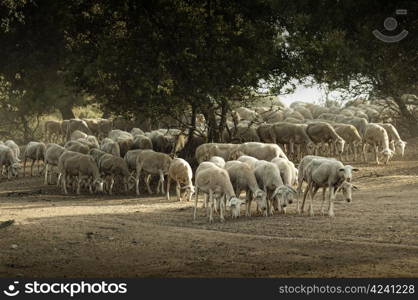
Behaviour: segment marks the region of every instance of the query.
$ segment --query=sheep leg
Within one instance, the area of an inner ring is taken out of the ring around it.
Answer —
[[[309,210],[309,214],[310,216],[314,216],[313,206],[314,190],[316,187],[311,184],[310,187],[309,191],[310,199]]]
[[[334,205],[335,191],[333,186],[328,187],[330,188],[329,199],[329,211],[328,215],[331,217],[334,217]]]
[[[44,184],[47,185],[48,183],[48,164],[45,165],[45,169]]]
[[[136,193],[137,196],[140,195],[139,188],[139,180],[141,172],[142,167],[141,166],[137,166],[135,181]]]
[[[170,197],[169,193],[170,191],[171,179],[170,175],[168,175],[167,180],[167,185],[166,200],[169,201],[170,201]]]
[[[33,168],[35,161],[36,160],[32,160],[31,167],[30,176],[33,177]],[[38,166],[38,175],[39,173],[39,164]]]
[[[312,182],[310,181],[309,180],[307,187],[305,189],[302,202],[301,209],[300,213],[303,213],[304,209],[304,206],[308,192],[309,192],[312,186]]]
[[[220,216],[220,221],[223,222],[225,221],[224,214],[225,207],[225,203],[224,199],[226,196],[222,197],[218,199],[219,204]]]
[[[68,194],[67,187],[67,183],[65,174],[62,178],[63,184],[62,184],[64,192],[64,194]],[[59,180],[58,181],[59,183]]]
[[[150,187],[150,183],[148,182],[150,182],[151,174],[148,174],[145,179],[146,186],[149,194],[153,194],[153,193]],[[157,193],[158,191],[158,185],[157,187]]]
[[[367,162],[366,155],[367,148],[367,144],[365,142],[363,145],[363,161],[366,162]]]
[[[110,195],[114,194],[112,193],[114,184],[115,182],[115,180],[113,176],[111,176],[110,184],[109,189],[109,195]]]
[[[251,217],[251,204],[253,196],[251,191],[247,191],[246,194],[246,215],[247,217]]]
[[[209,203],[208,207],[209,213],[209,223],[213,223],[213,218],[214,202],[213,193],[211,189],[209,192]]]
[[[378,156],[378,147],[376,144],[374,147],[375,156],[376,164],[378,165],[380,164]]]
[[[77,190],[76,192],[78,196],[81,192],[81,184],[82,178],[80,173],[77,180]]]
[[[269,192],[267,196],[266,207],[266,211],[264,212],[264,216],[266,216],[267,218],[270,208],[270,198],[271,194]],[[265,185],[263,190],[266,191],[267,191],[267,189]]]
[[[177,182],[176,189],[177,199],[178,201],[182,201],[181,192],[181,187],[179,183],[180,182]]]
[[[196,185],[196,189],[195,202],[193,216],[193,220],[196,220],[197,204],[198,202],[198,188]]]
[[[165,194],[164,184],[165,178],[164,180],[164,175],[162,171],[160,171],[160,175],[161,189],[162,194]]]
[[[324,208],[325,198],[326,190],[324,187],[322,191],[322,195],[321,210],[321,214],[324,215],[325,213]]]

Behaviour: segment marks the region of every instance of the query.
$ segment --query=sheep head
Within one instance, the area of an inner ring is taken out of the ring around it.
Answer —
[[[227,201],[226,206],[226,207],[230,208],[232,216],[232,218],[238,218],[240,215],[240,206],[245,203],[245,201],[233,196]]]
[[[408,142],[400,141],[402,140],[395,142],[395,148],[396,152],[400,153],[403,158],[404,155],[405,147],[407,143]]]
[[[263,190],[259,189],[253,193],[253,200],[256,201],[258,207],[263,211],[267,209],[267,196],[265,192]]]
[[[337,190],[337,192],[341,190],[347,202],[351,202],[352,200],[352,191],[354,190],[358,190],[359,188],[351,183],[346,181],[344,181],[339,187]]]

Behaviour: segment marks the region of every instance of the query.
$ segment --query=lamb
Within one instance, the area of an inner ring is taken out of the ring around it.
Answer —
[[[280,171],[277,166],[273,163],[263,160],[259,160],[255,165],[254,171],[258,184],[263,190],[267,195],[267,209],[265,212],[265,216],[272,215],[274,211],[274,206],[276,205],[278,209],[285,211],[287,205],[293,202],[293,196],[297,193],[290,187],[284,185],[282,179],[280,175]],[[272,202],[276,199],[275,203]]]
[[[90,181],[89,188],[91,194],[93,192],[92,185],[96,188],[97,191],[102,192],[103,190],[103,181],[100,176],[99,168],[93,158],[89,155],[79,153],[70,151],[66,151],[60,156],[58,165],[62,178],[62,182],[64,193],[68,195],[67,186],[67,181],[70,176],[77,176],[77,189],[76,193],[80,194],[82,180],[86,178]]]
[[[366,153],[368,145],[372,145],[374,147],[375,157],[376,164],[379,164],[379,148],[383,148],[380,153],[384,158],[385,162],[383,163],[387,164],[394,153],[389,147],[389,138],[386,130],[382,127],[374,123],[368,123],[366,126],[363,139],[363,158],[366,163]]]
[[[126,194],[130,188],[129,181],[132,180],[132,182],[136,179],[131,176],[127,165],[124,159],[120,157],[116,157],[111,154],[106,153],[101,156],[99,160],[98,166],[101,173],[105,176],[110,176],[111,183],[108,189],[109,195],[112,195],[113,188],[115,181],[115,176],[120,176],[123,180],[125,191]]]
[[[44,126],[44,133],[46,141],[50,142],[55,141],[56,143],[59,139],[61,135],[61,123],[60,121],[48,120],[50,121],[45,121]]]
[[[133,142],[132,149],[153,149],[153,145],[152,142],[150,138],[144,135],[140,134],[136,134],[134,137]],[[134,129],[136,129],[135,127]]]
[[[197,147],[195,153],[195,157],[197,161],[199,164],[205,161],[208,161],[211,157],[215,156],[219,156],[222,157],[226,162],[229,158],[231,152],[240,146],[238,144],[234,144],[212,143],[206,143]]]
[[[346,144],[346,158],[348,161],[348,151],[350,148],[353,154],[353,159],[357,161],[357,150],[359,146],[360,146],[362,142],[362,138],[356,128],[352,125],[348,124],[344,124],[338,123],[339,124],[334,124],[333,126],[336,132],[339,136],[345,140]]]
[[[246,191],[246,216],[251,216],[251,203],[253,200],[257,203],[257,207],[263,211],[267,208],[266,192],[265,192],[259,188],[255,175],[252,169],[245,163],[238,161],[230,161],[226,163],[225,168],[228,173],[233,187],[236,195],[238,198],[242,191]]]
[[[17,161],[20,162],[20,149],[18,145],[12,140],[7,140],[3,143],[7,146],[12,150]]]
[[[145,181],[147,188],[149,194],[153,194],[152,193],[149,182],[151,175],[159,175],[159,181],[157,187],[157,193],[159,193],[161,185],[161,190],[164,195],[164,175],[167,175],[172,159],[168,154],[157,152],[153,150],[143,150],[138,153],[136,164],[136,194],[139,195],[139,179],[142,171],[146,171],[144,172],[147,173]]]
[[[252,156],[260,160],[265,160],[270,161],[276,157],[282,157],[286,159],[288,158],[283,151],[278,145],[274,144],[268,144],[256,142],[248,142],[240,145],[233,151],[232,151],[230,155],[230,159],[236,159],[243,155]]]
[[[389,140],[391,148],[395,153],[399,153],[403,158],[404,154],[405,147],[407,143],[401,139],[398,132],[394,126],[392,124],[388,123],[378,123],[378,125],[379,125],[385,129],[388,135]]]
[[[231,208],[232,216],[234,218],[239,217],[240,211],[240,207],[244,202],[238,198],[236,196],[234,191],[227,170],[218,167],[214,164],[209,162],[203,162],[204,166],[200,167],[200,165],[196,171],[195,182],[196,193],[193,219],[196,220],[196,216],[198,197],[198,191],[200,190],[206,194],[208,194],[209,201],[209,205],[207,206],[209,218],[209,222],[213,223],[213,213],[215,202],[219,202],[220,210],[220,218],[221,222],[224,222],[224,216],[225,204],[224,200],[226,197],[226,206]]]
[[[170,200],[170,195],[169,195],[171,180],[172,178],[176,183],[176,188],[177,200],[182,201],[181,190],[185,190],[183,197],[189,201],[190,201],[192,196],[195,191],[192,181],[193,173],[191,168],[188,162],[183,159],[179,158],[174,158],[171,163],[168,171],[167,182],[167,192],[166,196],[167,200]]]
[[[305,167],[303,177],[307,182],[308,184],[305,190],[302,205],[302,213],[303,211],[304,204],[308,191],[310,194],[310,215],[314,216],[313,207],[313,196],[320,187],[329,188],[329,209],[328,214],[330,217],[334,217],[334,203],[336,191],[342,187],[343,183],[347,181],[348,176],[350,175],[347,169],[340,161],[329,159],[314,159]],[[349,189],[354,186],[351,184],[345,184],[344,187]],[[347,199],[351,201],[351,197]]]
[[[272,125],[270,129],[270,134],[274,144],[279,144],[289,145],[288,152],[291,156],[296,157],[301,154],[300,152],[296,153],[294,149],[294,145],[305,145],[307,153],[312,153],[315,145],[307,133],[306,130],[307,125],[282,122],[280,122]]]
[[[211,162],[218,166],[218,167],[223,168],[224,168],[226,163],[224,159],[222,157],[218,156],[214,156],[210,158],[209,162]]]
[[[38,174],[40,174],[40,166],[39,162],[41,161],[45,164],[44,159],[45,161],[45,156],[46,148],[45,144],[41,142],[35,142],[33,141],[28,143],[25,149],[23,156],[23,176],[25,176],[26,163],[27,159],[31,159],[32,160],[30,173],[32,177],[33,175],[33,166],[36,161],[38,161],[38,165],[37,170],[38,170]]]
[[[45,161],[44,159],[45,165],[45,178],[44,183],[45,185],[50,183],[52,178],[52,168],[58,166],[59,158],[61,155],[66,149],[63,147],[57,144],[49,144],[46,146],[45,157]],[[51,171],[48,170],[51,168]]]
[[[101,144],[100,150],[101,150],[108,153],[118,157],[121,157],[121,154],[119,145],[116,141],[115,143],[112,139],[112,141],[105,143],[104,144],[102,140],[102,146]]]
[[[19,162],[16,157],[15,154],[11,148],[5,145],[0,145],[0,170],[3,170],[4,167],[6,167],[8,180],[9,179],[10,180],[12,176],[17,178],[18,174],[18,170],[20,169],[20,165]]]
[[[322,144],[329,143],[333,145],[336,149],[341,160],[342,158],[342,153],[344,149],[345,141],[339,136],[331,125],[327,123],[323,122],[312,123],[307,125],[306,131],[309,136],[313,142],[317,144],[322,143]],[[317,154],[318,147],[316,147],[315,154]]]

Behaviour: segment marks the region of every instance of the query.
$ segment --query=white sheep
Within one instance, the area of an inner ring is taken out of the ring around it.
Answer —
[[[251,216],[251,203],[253,200],[257,203],[257,207],[262,211],[266,210],[267,207],[266,192],[265,192],[259,188],[255,175],[253,171],[247,164],[240,161],[230,161],[226,163],[225,168],[228,172],[235,193],[238,198],[243,190],[246,194],[246,216]]]
[[[255,165],[258,160],[259,159],[257,159],[251,156],[243,155],[236,159],[241,162],[245,163],[252,169],[254,169]]]
[[[375,155],[376,164],[379,164],[379,148],[381,148],[380,154],[384,157],[384,163],[387,164],[394,153],[394,151],[390,149],[389,144],[389,140],[388,135],[385,129],[379,125],[374,123],[368,123],[365,128],[363,140],[363,158],[365,162],[367,161],[366,156],[367,149],[368,145],[373,146]]]
[[[53,168],[58,166],[59,158],[61,155],[66,149],[58,144],[50,143],[51,144],[47,144],[45,154],[45,172],[44,177],[45,175],[44,185],[49,184],[52,180],[52,174]]]
[[[152,151],[154,150],[144,150],[139,152],[137,156],[136,167],[136,194],[139,195],[139,180],[142,170],[146,173],[145,181],[147,189],[149,194],[153,194],[152,193],[149,183],[151,175],[159,175],[159,181],[157,187],[157,193],[161,192],[160,191],[160,187],[163,194],[165,193],[164,188],[164,176],[168,174],[168,172],[172,159],[168,154]]]
[[[3,143],[7,146],[12,150],[17,161],[20,162],[20,149],[18,145],[12,140],[7,140]]]
[[[108,153],[118,157],[120,157],[121,151],[120,153],[120,148],[119,143],[105,139],[102,142],[100,149],[101,150]]]
[[[231,152],[240,146],[237,144],[214,143],[206,143],[197,147],[195,153],[195,157],[196,159],[199,164],[205,161],[208,161],[211,157],[216,156],[222,157],[225,161],[229,160]]]
[[[379,125],[385,129],[388,135],[391,150],[392,150],[396,153],[400,154],[403,158],[404,155],[405,147],[407,143],[401,139],[399,134],[397,130],[392,124],[388,123],[378,123],[378,125]]]
[[[33,141],[28,143],[23,154],[23,176],[25,176],[26,163],[28,159],[32,159],[30,171],[31,176],[33,176],[33,169],[34,163],[38,161],[37,172],[38,170],[38,175],[41,174],[39,161],[43,161],[45,166],[45,164],[44,159],[45,161],[45,156],[46,148],[45,144],[41,142],[35,142]]]
[[[275,164],[279,168],[281,177],[284,185],[288,185],[290,186],[294,185],[297,181],[297,177],[296,170],[294,164],[290,161],[286,159],[279,157],[275,157],[271,162]]]
[[[15,153],[12,149],[5,145],[0,145],[0,170],[3,170],[4,167],[6,167],[8,180],[9,179],[10,180],[12,176],[17,178],[18,174],[18,170],[20,169],[20,165],[18,160],[16,158]]]
[[[133,187],[135,178],[130,174],[128,167],[124,159],[120,157],[116,157],[111,154],[103,154],[98,161],[98,165],[100,172],[102,175],[110,177],[110,184],[107,189],[110,195],[112,195],[114,183],[117,176],[121,177],[124,185],[125,193],[127,193],[130,188]],[[129,184],[132,182],[132,185]]]
[[[208,195],[209,201],[208,209],[209,221],[211,224],[213,221],[213,211],[217,201],[219,202],[220,210],[220,219],[222,223],[224,220],[224,215],[225,205],[231,208],[232,217],[234,218],[239,217],[240,211],[240,206],[245,202],[238,198],[237,198],[233,189],[228,173],[225,169],[220,168],[214,164],[209,162],[203,162],[204,166],[200,167],[196,170],[195,181],[196,194],[193,218],[195,221],[196,216],[198,197],[198,192],[199,190]],[[226,204],[224,200],[226,197]]]
[[[77,194],[80,194],[81,184],[82,180],[87,179],[89,182],[89,189],[91,194],[93,191],[92,186],[94,186],[98,192],[103,192],[103,181],[100,176],[99,168],[93,158],[89,155],[69,151],[65,151],[60,157],[58,166],[61,173],[62,179],[62,184],[65,194],[68,194],[67,189],[67,181],[70,176],[77,177]]]
[[[307,182],[308,184],[305,190],[302,205],[302,213],[308,191],[310,195],[310,215],[313,216],[313,196],[320,187],[329,188],[329,206],[328,215],[333,218],[334,215],[334,205],[335,195],[337,191],[342,185],[345,182],[349,183],[344,185],[344,189],[350,189],[350,196],[349,201],[351,201],[351,189],[354,185],[347,181],[351,173],[340,161],[327,159],[314,159],[305,167],[303,177]]]
[[[181,190],[185,190],[183,197],[189,201],[190,201],[192,196],[195,191],[192,180],[193,174],[192,170],[189,164],[186,160],[179,158],[174,158],[171,163],[168,171],[167,182],[167,192],[166,196],[167,200],[170,200],[170,195],[169,195],[171,180],[172,178],[176,183],[176,188],[177,200],[182,201]]]
[[[263,143],[257,142],[248,142],[240,145],[234,150],[230,154],[229,160],[234,159],[238,159],[241,155],[246,155],[254,157],[260,160],[265,160],[270,161],[276,157],[282,157],[287,159],[287,157],[283,151],[278,145],[274,144]]]

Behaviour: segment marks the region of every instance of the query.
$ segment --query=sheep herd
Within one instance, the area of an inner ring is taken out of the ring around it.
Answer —
[[[194,136],[183,130],[171,128],[148,130],[138,128],[127,120],[123,128],[113,119],[75,119],[60,121],[47,121],[44,125],[44,142],[29,142],[21,153],[18,145],[12,139],[0,143],[0,163],[3,176],[7,174],[7,178],[17,177],[23,161],[23,176],[25,176],[27,160],[31,161],[30,176],[34,176],[33,167],[37,161],[37,175],[44,175],[44,184],[56,184],[65,195],[72,191],[79,195],[84,189],[92,193],[109,193],[134,191],[139,196],[144,185],[148,194],[153,194],[151,177],[157,178],[156,193],[165,195],[169,200],[171,181],[175,182],[177,199],[190,201],[195,193],[193,219],[197,218],[198,192],[204,193],[203,207],[206,207],[208,220],[212,223],[217,212],[222,223],[229,213],[233,219],[241,215],[241,205],[245,204],[245,214],[248,218],[255,214],[270,216],[276,212],[285,213],[288,206],[296,200],[296,213],[303,213],[306,198],[309,194],[309,214],[313,215],[313,199],[319,188],[323,189],[321,211],[324,215],[325,190],[328,189],[328,216],[334,216],[334,201],[336,193],[341,192],[347,201],[352,201],[352,191],[358,188],[352,183],[353,173],[359,169],[346,165],[342,161],[367,161],[368,151],[372,150],[377,165],[382,159],[386,165],[394,154],[404,155],[406,142],[401,139],[395,127],[383,119],[376,106],[369,104],[343,108],[328,108],[309,103],[295,102],[289,107],[273,103],[269,106],[258,105],[251,108],[241,107],[234,110],[228,119],[221,138],[226,143],[207,143],[205,133],[207,128],[204,116],[198,115]],[[193,163],[176,157],[192,135],[199,143],[195,150]],[[194,172],[192,166],[196,161],[198,165]],[[301,189],[304,181],[307,188]],[[245,201],[240,195],[245,192]],[[255,207],[252,212],[252,201]]]

